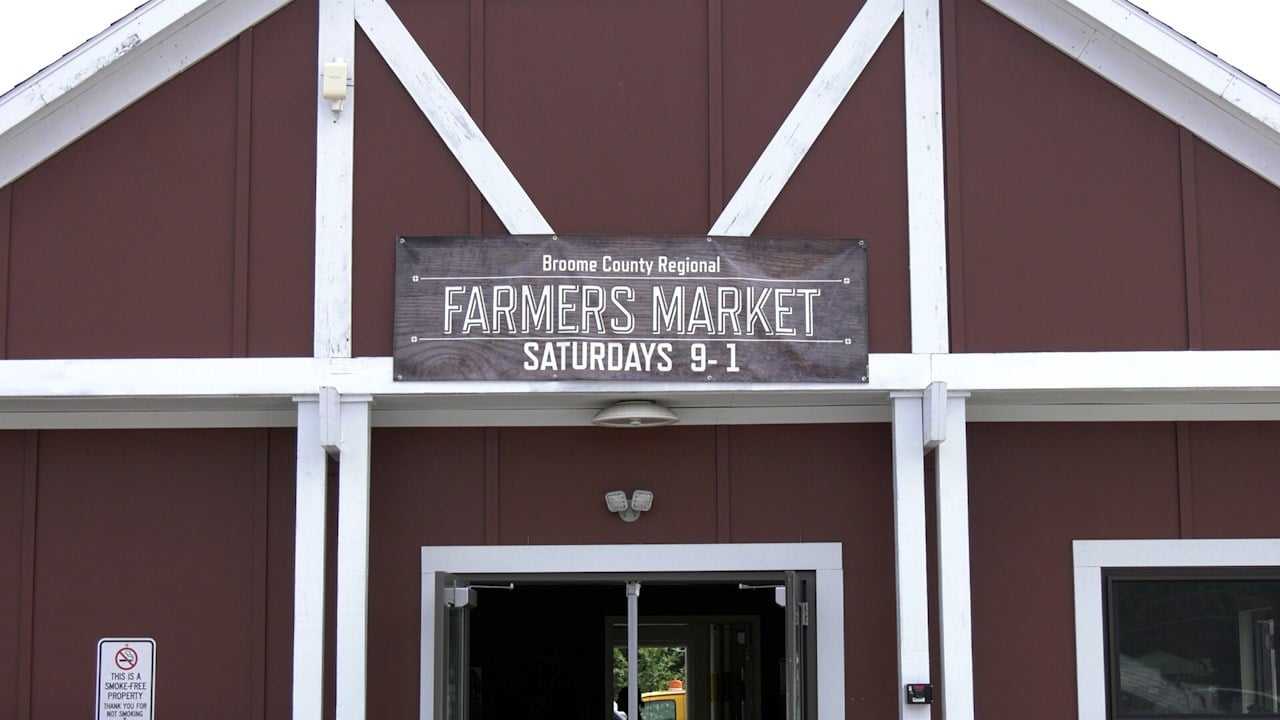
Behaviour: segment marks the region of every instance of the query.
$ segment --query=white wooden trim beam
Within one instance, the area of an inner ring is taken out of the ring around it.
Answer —
[[[949,349],[946,217],[942,103],[941,27],[938,0],[904,0],[904,39],[908,223],[912,351],[918,353],[946,353]]]
[[[318,398],[313,396],[298,399],[297,438],[294,605],[292,716],[294,720],[321,720],[323,687],[326,513],[326,483],[327,457],[320,443]]]
[[[1280,96],[1123,0],[984,0],[987,4],[1072,57],[1167,118],[1179,124],[1273,184],[1280,186]]]
[[[936,508],[939,617],[940,627],[941,706],[943,720],[974,720],[974,706],[971,589],[967,461],[966,398],[964,394],[952,394],[946,399],[946,440],[935,449]]]
[[[449,149],[511,234],[552,234],[552,229],[504,162],[409,32],[385,0],[358,0],[356,17],[360,25]]]
[[[336,612],[337,620],[335,649],[336,661],[336,720],[364,720],[366,713],[368,588],[369,563],[370,421],[371,398],[367,396],[344,396],[341,400],[341,433],[339,469]]]
[[[997,404],[987,400],[981,405],[969,404],[969,422],[1169,422],[1173,421],[1202,422],[1230,421],[1241,422],[1269,422],[1280,421],[1280,401],[1252,402],[1243,399],[1235,403],[1216,402],[1180,403],[1175,399],[1168,402],[1135,404],[1073,403],[1047,404],[1007,403]]]
[[[354,0],[320,0],[315,88],[316,135],[314,355],[323,358],[351,357],[352,311],[354,117],[356,102],[354,82],[355,28]],[[348,90],[340,112],[333,111],[331,102],[321,95],[322,71],[325,64],[340,60],[348,64]]]
[[[1153,404],[1189,402],[1176,393],[1197,394],[1193,401],[1206,402],[1230,392],[1234,402],[1257,403],[1256,391],[1280,392],[1280,351],[1171,351],[1092,353],[1085,352],[989,354],[973,353],[929,355],[871,354],[868,384],[837,384],[556,382],[395,382],[390,357],[346,358],[65,359],[0,361],[0,402],[24,399],[136,398],[145,403],[167,398],[199,398],[249,402],[256,398],[314,394],[322,385],[336,388],[340,393],[382,396],[540,396],[553,405],[556,397],[589,394],[632,393],[686,396],[770,393],[782,399],[818,392],[831,396],[922,389],[935,381],[946,382],[949,390],[975,392],[971,406],[987,393],[1035,393],[1037,403],[1070,402],[1084,395],[1097,404]],[[1127,394],[1103,396],[1096,391],[1123,391]]]
[[[813,144],[902,13],[902,0],[868,0],[859,12],[713,225],[709,234],[715,236],[750,236]]]
[[[922,427],[923,423],[921,393],[896,393],[892,396],[893,416],[895,579],[897,606],[898,653],[897,661],[899,717],[905,720],[928,720],[931,705],[907,705],[905,697],[905,683],[930,683],[928,596]]]
[[[121,400],[122,409],[97,410],[100,400],[60,409],[18,410],[0,409],[0,430],[295,427],[297,410],[277,409],[201,409],[202,399],[178,400],[161,409],[141,401]],[[492,407],[480,397],[425,398],[413,408],[374,408],[372,415],[373,427],[522,427],[587,426],[598,409],[622,397],[635,397],[635,392],[577,398],[575,406],[548,402],[536,407],[528,395],[510,398],[509,407]],[[968,404],[969,422],[1273,422],[1280,421],[1280,400],[1274,402],[1105,404]],[[697,399],[667,403],[680,417],[680,425],[811,424],[889,423],[893,415],[882,395],[829,397],[827,405],[803,404],[812,400],[785,402],[760,390],[743,396],[702,398],[703,407],[688,406]]]
[[[286,4],[288,0],[152,0],[0,98],[0,188],[10,183],[188,67],[202,59]]]
[[[233,398],[290,397],[301,394],[314,394],[319,387],[330,386],[342,393],[387,396],[454,396],[531,394],[554,404],[557,398],[582,394],[639,393],[670,395],[746,394],[772,390],[781,395],[883,392],[890,389],[920,388],[928,384],[929,357],[900,354],[871,355],[872,381],[866,384],[656,383],[604,382],[394,382],[391,357],[359,358],[284,358],[29,360],[0,361],[0,411],[6,399],[35,398],[139,398],[149,402],[165,398]]]
[[[932,356],[932,373],[935,379],[947,381],[949,389],[956,391],[1034,390],[1038,391],[1151,390],[1263,389],[1280,387],[1280,351],[1154,351],[1148,352],[979,353],[963,353]]]

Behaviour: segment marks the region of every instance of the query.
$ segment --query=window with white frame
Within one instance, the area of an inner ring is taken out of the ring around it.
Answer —
[[[1090,720],[1135,720],[1141,718],[1280,717],[1280,692],[1277,688],[1277,613],[1280,608],[1280,540],[1151,540],[1147,541],[1077,541],[1074,547],[1079,718]]]

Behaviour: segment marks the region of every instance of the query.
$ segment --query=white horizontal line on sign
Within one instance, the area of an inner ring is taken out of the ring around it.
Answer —
[[[487,276],[415,276],[415,282],[426,281],[527,279],[581,280],[586,279],[605,280],[623,277],[630,279],[650,280],[711,281],[741,281],[767,283],[825,283],[848,284],[848,279],[790,279],[725,276],[718,277],[708,276],[649,275],[627,273],[617,273],[606,275],[521,275]]]
[[[603,335],[595,336],[548,336],[522,335],[513,337],[499,336],[451,336],[429,337],[414,336],[409,342],[448,341],[560,341],[666,342],[714,343],[718,342],[733,343],[737,342],[752,343],[784,343],[849,344],[847,339],[810,339],[778,338],[774,339],[756,338],[746,338],[731,336],[676,338],[658,336],[645,338]]]

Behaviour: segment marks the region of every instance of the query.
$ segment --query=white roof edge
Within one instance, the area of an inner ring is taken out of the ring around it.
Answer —
[[[1280,95],[1238,68],[1233,66],[1144,10],[1125,0],[1054,0],[1060,4],[1072,7],[1103,24],[1113,32],[1113,38],[1162,61],[1170,70],[1191,80],[1211,97],[1218,98],[1228,107],[1239,109],[1273,132],[1280,133]]]
[[[1271,183],[1280,187],[1280,95],[1126,0],[983,0],[986,4],[1065,53],[1169,119],[1182,126]]]
[[[284,5],[290,0],[151,0],[0,97],[0,188],[5,186]]]
[[[0,96],[0,134],[5,133],[42,109],[75,92],[81,85],[99,80],[102,76],[118,69],[132,59],[131,53],[146,43],[173,32],[175,25],[185,18],[195,17],[226,0],[150,0],[4,94]]]

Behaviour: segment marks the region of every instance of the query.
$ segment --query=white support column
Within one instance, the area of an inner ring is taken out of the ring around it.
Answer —
[[[320,418],[318,397],[298,398],[296,484],[294,630],[293,637],[293,720],[320,720],[322,703],[324,642],[326,478],[327,456],[320,442]]]
[[[906,705],[904,686],[909,683],[929,683],[929,639],[924,479],[922,394],[918,392],[891,393],[893,412],[895,542],[898,642],[898,684],[899,718],[925,720],[929,719],[930,705]]]
[[[341,406],[341,458],[339,467],[336,614],[336,720],[364,720],[366,708],[369,504],[370,480],[370,396],[343,396]]]
[[[946,440],[936,448],[938,579],[942,689],[941,695],[942,717],[946,720],[974,720],[973,687],[972,619],[970,585],[969,523],[967,478],[966,393],[954,393],[947,398],[946,417]]]
[[[938,0],[904,0],[905,83],[909,259],[911,282],[912,351],[916,353],[945,353],[949,351],[944,156],[943,142],[940,26]]]
[[[351,358],[352,310],[352,254],[353,150],[355,98],[354,75],[355,35],[354,0],[320,0],[315,100],[317,117],[314,333],[314,356],[322,358]],[[339,60],[346,62],[348,70],[348,92],[339,112],[333,112],[331,101],[323,99],[321,91],[323,65]]]

